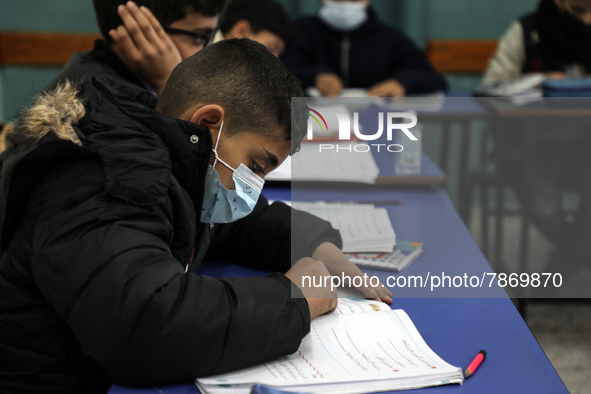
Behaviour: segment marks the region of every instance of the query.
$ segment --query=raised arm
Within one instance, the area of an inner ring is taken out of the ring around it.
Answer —
[[[119,57],[130,70],[138,75],[148,83],[160,94],[173,70],[182,60],[181,54],[170,38],[163,29],[159,22],[147,7],[138,7],[135,3],[130,1],[125,5],[120,5],[118,9],[119,14],[124,24],[110,31],[109,33],[114,42],[112,47]]]

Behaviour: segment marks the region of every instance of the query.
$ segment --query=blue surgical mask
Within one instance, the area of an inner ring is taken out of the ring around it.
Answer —
[[[219,158],[217,150],[223,126],[222,122],[213,152],[215,156],[214,164],[209,166],[205,182],[205,191],[200,220],[203,223],[230,223],[245,217],[252,212],[257,202],[262,190],[265,181],[242,163],[235,169]],[[215,166],[218,161],[233,171],[233,180],[235,184],[235,190],[229,190],[222,185],[218,172],[215,170]]]
[[[366,5],[362,2],[350,2],[326,1],[319,12],[319,17],[331,27],[336,30],[343,31],[351,31],[362,25],[367,19]]]

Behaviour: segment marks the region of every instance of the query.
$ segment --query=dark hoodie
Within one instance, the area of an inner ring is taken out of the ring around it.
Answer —
[[[586,25],[580,20],[566,11],[559,9],[554,0],[542,0],[536,12],[524,16],[519,20],[522,26],[524,34],[525,60],[522,70],[523,73],[556,71],[563,72],[568,71],[568,68],[575,64],[583,66],[585,73],[591,73],[591,26]]]
[[[381,23],[372,8],[367,8],[368,19],[358,28],[350,32],[341,32],[333,29],[317,16],[306,17],[297,22],[294,27],[292,44],[288,47],[281,58],[289,69],[301,82],[304,88],[315,85],[316,76],[321,73],[335,73],[342,79],[345,87],[358,88],[367,88],[391,78],[395,79],[403,85],[407,94],[415,94],[447,90],[447,85],[444,77],[434,70],[420,50],[402,33]]]

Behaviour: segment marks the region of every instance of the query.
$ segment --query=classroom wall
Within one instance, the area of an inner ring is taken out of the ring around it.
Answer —
[[[408,0],[407,3],[412,3],[412,7],[422,7],[425,13],[423,26],[425,26],[422,35],[420,27],[414,26],[414,38],[422,42],[429,38],[446,39],[482,39],[497,38],[501,36],[513,20],[536,9],[540,0],[426,0],[416,1]],[[480,82],[480,75],[447,75],[449,86],[452,91],[472,91]]]
[[[3,86],[3,76],[1,70],[0,71],[0,120],[1,122],[3,118],[4,120],[4,114],[3,116],[4,111],[3,96],[2,92],[4,91]]]
[[[33,31],[99,33],[95,19],[91,0],[0,0],[0,31]],[[53,67],[14,67],[0,67],[0,120],[5,122],[12,119],[24,108],[30,105],[31,100],[38,90],[47,85],[59,73],[59,68]]]
[[[428,39],[498,39],[515,19],[536,9],[539,0],[372,0],[372,4],[381,19],[387,24],[403,31],[422,48]],[[460,131],[458,127],[452,127],[451,131],[448,170],[448,181],[446,189],[452,200],[457,204],[459,195],[459,181]],[[438,164],[441,153],[442,132],[441,128],[429,123],[425,128],[423,150]],[[318,0],[278,0],[285,6],[294,18],[316,13],[320,6]],[[480,83],[481,75],[455,75],[446,75],[451,91],[469,93]],[[469,168],[474,169],[479,161],[478,156],[482,125],[477,123],[471,131]]]
[[[91,0],[0,0],[0,30],[9,30],[52,31],[75,32],[98,32]]]
[[[412,38],[419,46],[424,47],[425,42],[429,39],[488,39],[500,37],[512,21],[523,14],[533,11],[537,6],[539,0],[388,0],[372,0],[372,5],[382,20],[389,25],[400,29]],[[317,12],[320,5],[319,0],[279,0],[295,18]],[[480,75],[446,75],[451,90],[464,92],[473,90],[480,83]]]
[[[372,0],[372,5],[385,23],[404,31],[422,48],[428,39],[483,39],[498,38],[515,18],[536,8],[537,0]],[[91,0],[0,0],[0,31],[42,31],[98,33]],[[29,105],[34,94],[49,83],[60,70],[54,67],[0,67],[0,121],[13,120],[20,111]],[[450,156],[453,160],[450,164],[447,190],[453,201],[457,201],[457,175],[458,161],[459,133],[453,129]],[[294,21],[302,16],[316,13],[320,6],[320,0],[277,0],[285,6]],[[452,92],[469,92],[480,82],[480,75],[446,75]],[[440,131],[432,130],[425,134],[424,149],[437,162],[439,157]],[[471,147],[472,165],[478,161],[477,148],[479,133],[475,129]]]
[[[374,0],[372,4],[383,21],[402,30],[415,40],[422,47],[427,39],[438,38],[460,39],[465,38],[498,38],[513,19],[535,8],[539,0]],[[98,33],[98,29],[95,21],[91,0],[0,0],[0,30],[19,30]],[[23,107],[28,105],[33,94],[48,83],[58,71],[56,68],[16,67],[2,67],[0,71],[0,120],[6,121],[12,119]],[[320,6],[319,0],[277,0],[284,5],[294,20],[304,15],[316,13]],[[472,75],[447,75],[452,91],[470,91],[477,85],[480,77]]]

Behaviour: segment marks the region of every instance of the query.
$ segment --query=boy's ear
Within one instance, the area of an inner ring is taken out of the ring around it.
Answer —
[[[246,38],[250,36],[252,32],[251,26],[249,22],[244,19],[242,19],[237,22],[234,25],[231,29],[229,34],[230,38]]]
[[[205,127],[209,129],[219,129],[221,124],[224,119],[225,114],[224,110],[221,106],[214,104],[207,104],[196,109],[194,113],[191,115],[190,120],[193,123]]]

